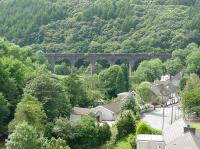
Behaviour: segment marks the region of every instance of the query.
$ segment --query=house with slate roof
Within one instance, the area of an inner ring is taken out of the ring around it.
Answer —
[[[183,119],[182,119],[175,121],[173,124],[168,127],[169,128],[164,129],[163,134],[164,140],[166,144],[166,149],[200,149],[200,136],[198,132],[196,132],[196,130],[187,125]]]
[[[76,121],[80,120],[82,116],[85,116],[93,112],[92,111],[92,110],[88,108],[86,108],[74,107],[71,112],[70,116],[70,120],[72,121]]]
[[[115,102],[112,102],[108,104],[102,105],[100,105],[96,107],[89,109],[91,108],[85,108],[75,107],[73,108],[70,116],[70,120],[75,121],[80,120],[81,117],[87,115],[91,113],[95,114],[96,116],[97,121],[101,122],[104,121],[115,121],[120,114],[121,112],[121,108],[124,101],[130,94],[134,96],[133,92],[128,92],[124,93],[118,94],[120,95],[118,96],[122,98],[117,98],[119,99]]]
[[[92,109],[93,113],[95,113],[97,120],[97,121],[101,122],[102,121],[115,121],[116,119],[119,115],[121,111],[122,102],[124,101],[117,101],[119,102],[114,102],[109,104],[98,106]]]

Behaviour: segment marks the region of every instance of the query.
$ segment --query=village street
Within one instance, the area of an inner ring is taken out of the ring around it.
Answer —
[[[156,108],[156,110],[146,113],[144,113],[142,119],[147,122],[154,128],[160,129],[160,130],[162,129],[163,115],[163,108]],[[172,109],[170,105],[169,107],[165,107],[165,111],[164,124],[164,128],[166,128],[171,125],[171,117]],[[179,107],[176,105],[174,105],[173,120],[173,121],[181,115],[181,110],[177,108]]]

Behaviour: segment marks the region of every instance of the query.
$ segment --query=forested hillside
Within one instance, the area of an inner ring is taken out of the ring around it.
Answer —
[[[199,13],[200,9],[200,0],[113,0],[37,0],[0,0],[0,36],[6,37],[7,39],[20,45],[20,46],[31,45],[35,51],[36,50],[40,49],[46,52],[58,51],[73,52],[141,52],[146,51],[150,52],[155,51],[171,51],[177,48],[185,48],[189,43],[194,42],[200,44],[199,36],[200,38],[200,17]]]

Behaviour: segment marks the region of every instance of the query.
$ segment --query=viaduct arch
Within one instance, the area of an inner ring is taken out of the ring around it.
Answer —
[[[95,63],[99,60],[104,59],[108,61],[110,65],[116,64],[115,63],[116,61],[122,59],[120,60],[124,59],[127,60],[127,61],[129,65],[129,75],[131,75],[132,70],[132,66],[134,66],[136,62],[142,59],[145,60],[149,60],[155,58],[159,58],[164,61],[172,57],[170,53],[46,53],[46,56],[50,65],[50,68],[53,73],[56,61],[58,61],[62,59],[66,59],[70,62],[71,68],[72,71],[74,66],[76,62],[80,59],[82,59],[84,58],[88,60],[92,67],[91,71],[91,75],[92,74],[95,67]]]

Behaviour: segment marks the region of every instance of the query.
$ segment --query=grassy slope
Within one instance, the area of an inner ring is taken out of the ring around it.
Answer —
[[[130,135],[126,137],[121,139],[118,141],[117,142],[114,148],[115,149],[133,149],[130,143],[130,142],[133,137],[133,135]]]

